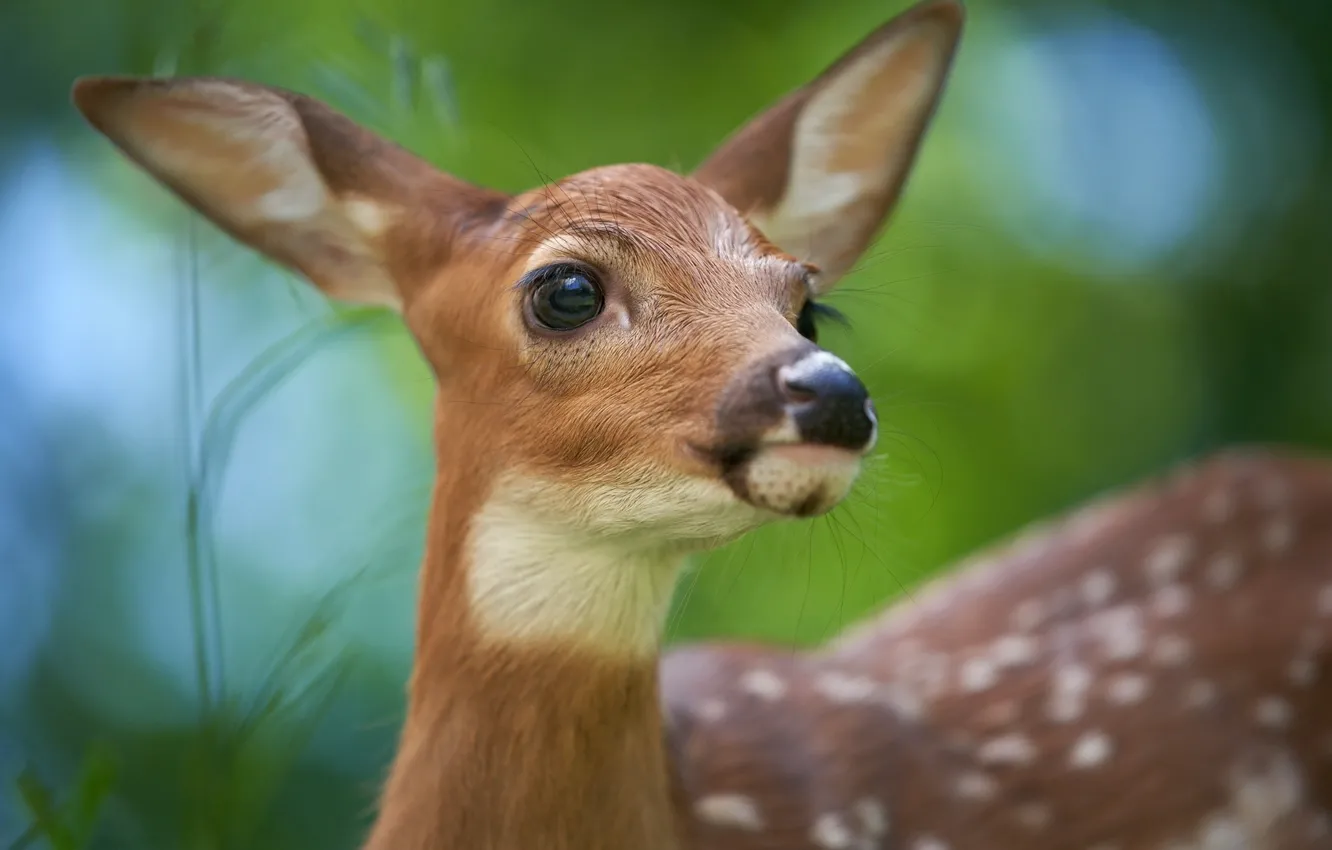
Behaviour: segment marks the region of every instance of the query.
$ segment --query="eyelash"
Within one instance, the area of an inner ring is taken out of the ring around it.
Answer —
[[[839,310],[831,306],[808,299],[802,307],[800,314],[797,320],[797,329],[811,341],[816,341],[819,327],[829,321],[835,322],[845,327],[849,327],[850,323],[847,317]]]
[[[564,261],[537,268],[521,277],[512,287],[516,290],[532,290],[548,279],[560,276],[578,274],[586,276],[591,280],[599,282],[601,278],[598,271],[587,264],[575,262]]]

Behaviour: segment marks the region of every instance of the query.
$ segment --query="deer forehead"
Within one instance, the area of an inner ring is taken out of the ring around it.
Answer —
[[[790,316],[806,294],[807,267],[780,256],[750,251],[748,246],[728,239],[724,232],[712,249],[706,251],[638,231],[614,221],[586,221],[539,242],[526,263],[526,271],[572,259],[584,260],[606,271],[611,289],[607,294],[610,301],[618,300],[638,318],[710,315],[721,319],[747,313],[781,314]],[[623,315],[620,324],[627,329],[631,324],[629,315]]]
[[[601,263],[611,271],[626,274],[639,295],[654,292],[697,300],[723,297],[730,301],[779,301],[784,306],[803,283],[811,268],[776,247],[748,220],[710,188],[688,178],[650,165],[619,165],[594,169],[517,198],[507,221],[523,223],[535,247],[525,264],[529,269],[557,259],[579,257]]]
[[[516,197],[490,227],[476,229],[451,250],[451,260],[407,307],[408,321],[444,380],[464,379],[483,353],[523,366],[509,375],[520,385],[532,379],[582,383],[623,371],[643,377],[645,358],[665,367],[664,374],[691,376],[697,390],[699,357],[716,367],[790,341],[797,310],[809,293],[811,267],[776,248],[744,217],[707,186],[653,166],[625,165],[594,169]],[[524,323],[519,279],[546,266],[571,262],[588,263],[602,274],[607,313],[596,326],[560,339],[534,337]]]

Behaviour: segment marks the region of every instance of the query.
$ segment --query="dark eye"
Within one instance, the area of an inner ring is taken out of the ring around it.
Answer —
[[[590,322],[600,314],[604,305],[604,296],[595,276],[590,270],[567,266],[555,266],[537,273],[532,283],[530,306],[532,315],[539,324],[547,329],[560,331],[571,330]]]
[[[848,321],[838,309],[807,299],[797,317],[796,327],[798,332],[803,336],[813,342],[817,342],[819,324],[826,320],[832,320],[845,325]]]

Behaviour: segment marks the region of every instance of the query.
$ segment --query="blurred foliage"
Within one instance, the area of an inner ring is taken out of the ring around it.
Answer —
[[[806,79],[897,8],[866,0],[694,0],[527,2],[508,1],[4,0],[0,11],[0,203],[0,781],[0,848],[353,848],[367,823],[392,748],[410,658],[414,578],[430,476],[429,375],[396,319],[379,311],[340,311],[193,218],[83,127],[67,102],[72,78],[90,72],[232,74],[313,93],[463,177],[512,191],[606,161],[645,161],[687,169],[751,113]],[[892,227],[830,300],[853,320],[825,337],[871,384],[885,425],[880,451],[849,504],[822,520],[767,529],[703,560],[684,582],[669,624],[673,640],[733,634],[802,644],[819,641],[973,549],[1086,498],[1227,442],[1265,440],[1332,448],[1332,56],[1324,47],[1332,30],[1323,1],[970,0],[971,25],[949,94]]]
[[[89,755],[79,778],[75,783],[72,799],[63,806],[57,803],[52,792],[30,768],[20,774],[16,783],[18,791],[31,822],[29,826],[11,846],[15,850],[30,846],[40,839],[45,839],[54,850],[77,850],[88,845],[95,832],[99,808],[111,790],[114,782],[114,770],[107,754],[95,750]]]

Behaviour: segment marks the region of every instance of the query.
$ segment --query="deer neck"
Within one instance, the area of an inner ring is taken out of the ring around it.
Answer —
[[[569,517],[538,509],[531,483],[511,478],[485,483],[453,472],[436,486],[422,575],[416,653],[403,735],[367,850],[602,850],[666,850],[675,846],[657,683],[658,638],[683,555],[622,537],[608,538],[572,531]]]

